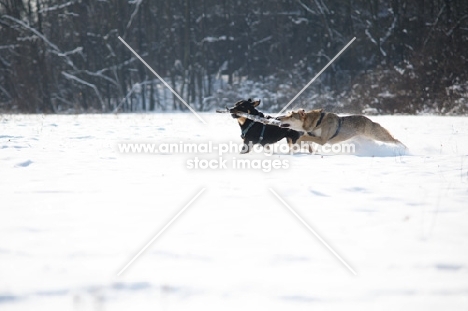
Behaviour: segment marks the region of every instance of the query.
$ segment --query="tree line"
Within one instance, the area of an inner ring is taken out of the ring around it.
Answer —
[[[199,111],[209,111],[232,103],[240,98],[253,97],[264,98],[265,109],[276,109],[284,105],[355,36],[356,40],[296,102],[303,107],[321,106],[332,110],[359,111],[365,110],[377,113],[465,113],[468,109],[468,0],[278,0],[99,0],[0,0],[0,111],[41,113],[86,112],[175,111],[187,109],[124,45],[118,38],[122,38],[187,102]]]

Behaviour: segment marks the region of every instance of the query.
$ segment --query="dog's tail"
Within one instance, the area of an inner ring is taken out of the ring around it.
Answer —
[[[407,151],[409,150],[407,146],[400,141],[399,140],[395,139],[397,145],[401,146],[403,148]]]
[[[406,149],[408,149],[403,143],[393,137],[388,130],[381,126],[379,123],[373,122],[372,125],[371,132],[374,139],[384,142],[389,143],[393,143],[397,145],[399,145],[405,148]]]

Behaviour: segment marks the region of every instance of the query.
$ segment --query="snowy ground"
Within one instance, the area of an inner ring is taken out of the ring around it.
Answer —
[[[238,125],[229,115],[202,114],[209,124],[204,126],[193,114],[133,114],[129,115],[80,115],[74,116],[0,115],[0,310],[13,310],[282,310],[468,310],[468,117],[404,116],[371,117],[409,147],[410,154],[396,156],[388,146],[358,144],[358,155],[317,155],[276,153],[272,156],[224,154],[228,165],[236,159],[282,160],[290,166],[266,173],[259,169],[187,169],[187,160],[217,158],[217,154],[122,154],[117,145],[123,142],[161,143],[166,142],[240,142]],[[132,257],[162,229],[201,189],[206,189],[185,211],[120,277],[116,275]],[[355,277],[273,194],[271,188],[293,209],[358,273]]]

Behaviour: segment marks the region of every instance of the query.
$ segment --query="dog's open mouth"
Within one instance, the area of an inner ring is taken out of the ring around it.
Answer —
[[[290,124],[286,123],[282,124],[281,123],[280,127],[285,128],[289,128],[290,126]]]

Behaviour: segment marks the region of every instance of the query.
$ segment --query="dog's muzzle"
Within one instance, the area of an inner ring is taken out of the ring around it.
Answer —
[[[280,123],[280,125],[279,126],[283,128],[289,128],[290,126],[290,124],[286,123]],[[281,122],[283,117],[281,116],[277,117],[274,119]]]
[[[233,109],[229,109],[229,113],[231,114],[231,117],[236,119],[240,117],[236,114],[237,112],[237,111]]]

